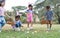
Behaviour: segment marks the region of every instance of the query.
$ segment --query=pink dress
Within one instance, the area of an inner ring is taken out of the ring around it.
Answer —
[[[33,11],[31,10],[27,10],[27,22],[32,22],[33,20]]]

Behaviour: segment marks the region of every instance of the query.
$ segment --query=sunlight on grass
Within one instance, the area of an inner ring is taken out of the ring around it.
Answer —
[[[0,38],[60,38],[60,34],[59,29],[60,31],[60,26],[58,25],[57,24],[52,26],[52,30],[54,29],[54,31],[52,31],[47,32],[46,29],[46,25],[34,24],[33,28],[34,26],[34,29],[32,30],[27,31],[25,25],[27,24],[24,24],[24,26],[25,30],[23,31],[21,30],[20,32],[12,31],[13,30],[6,31],[8,30],[3,30],[0,34]]]

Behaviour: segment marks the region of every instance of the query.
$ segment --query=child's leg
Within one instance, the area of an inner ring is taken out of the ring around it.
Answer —
[[[27,19],[27,26],[29,29],[30,20],[31,19]]]
[[[47,30],[49,26],[48,25],[49,25],[47,20],[47,28]]]
[[[32,29],[33,29],[33,19],[34,18],[30,17],[30,24],[31,24],[29,28]]]
[[[49,21],[50,26],[50,30],[52,26],[52,21]]]
[[[5,24],[6,23],[4,17],[1,17],[0,20],[0,33],[2,29],[2,28]]]
[[[31,21],[31,24],[30,29],[33,29],[33,21]]]
[[[5,24],[6,23],[2,23],[2,28]]]
[[[27,27],[29,28],[29,23],[27,23]]]
[[[6,22],[4,17],[2,17],[2,28],[4,26]]]
[[[47,28],[49,31],[49,21],[47,19]]]
[[[33,27],[33,17],[31,15],[30,19],[31,27]]]
[[[29,26],[30,28],[29,24],[31,23],[27,22],[27,30],[31,30],[30,29]]]
[[[20,31],[19,25],[17,24],[15,24],[14,30],[16,31]]]
[[[30,30],[31,29],[33,29],[33,22],[31,22]]]

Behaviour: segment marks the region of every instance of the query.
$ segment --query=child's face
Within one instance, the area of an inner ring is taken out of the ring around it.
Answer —
[[[2,7],[4,7],[5,3],[4,1],[2,4]]]
[[[49,9],[51,8],[48,9],[46,8],[47,11],[51,10]]]
[[[17,21],[20,19],[18,18],[14,19]]]
[[[33,7],[29,7],[30,11],[32,8]]]

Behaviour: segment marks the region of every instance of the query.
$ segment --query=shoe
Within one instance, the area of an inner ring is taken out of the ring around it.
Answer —
[[[32,28],[34,27],[30,27],[30,30],[34,29]]]
[[[20,28],[16,28],[15,31],[20,31]]]

